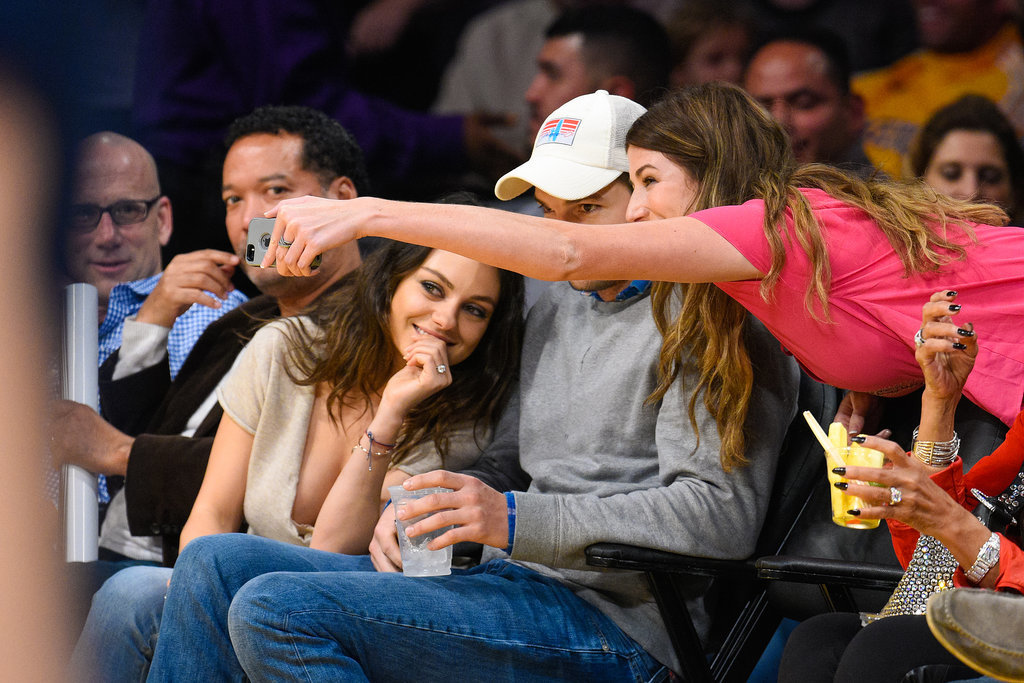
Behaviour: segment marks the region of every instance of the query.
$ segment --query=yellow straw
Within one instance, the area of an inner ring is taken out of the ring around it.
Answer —
[[[825,450],[826,459],[831,458],[831,465],[845,467],[846,463],[835,446],[810,412],[804,410],[803,415],[815,436]]]

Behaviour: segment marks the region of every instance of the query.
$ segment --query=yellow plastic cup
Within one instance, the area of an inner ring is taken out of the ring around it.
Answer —
[[[833,522],[841,527],[855,529],[873,529],[878,527],[880,519],[865,519],[859,516],[850,515],[847,511],[868,506],[863,500],[835,487],[834,483],[851,481],[832,472],[833,464],[828,464],[828,478],[830,489]],[[847,437],[846,429],[839,423],[833,423],[829,430],[829,437],[848,467],[882,467],[885,459],[883,452],[853,443],[846,445]]]

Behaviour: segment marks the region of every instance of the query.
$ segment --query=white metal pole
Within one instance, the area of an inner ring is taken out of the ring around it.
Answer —
[[[65,300],[63,348],[63,398],[79,402],[98,410],[98,350],[97,289],[90,284],[77,283],[65,287]],[[66,464],[62,466],[61,503],[63,517],[66,561],[78,562],[95,561],[98,556],[98,509],[96,476],[81,467]]]

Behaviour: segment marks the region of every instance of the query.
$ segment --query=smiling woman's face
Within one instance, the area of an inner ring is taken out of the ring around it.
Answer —
[[[466,359],[474,350],[484,335],[500,296],[500,283],[497,269],[452,253],[434,249],[418,269],[400,282],[392,298],[390,313],[390,329],[392,341],[400,353],[422,335],[430,335],[443,340],[446,345],[449,364],[454,365]]]
[[[630,178],[634,187],[627,212],[627,220],[632,222],[658,219],[687,215],[698,193],[699,184],[692,174],[662,153],[630,145],[627,151],[630,167]]]

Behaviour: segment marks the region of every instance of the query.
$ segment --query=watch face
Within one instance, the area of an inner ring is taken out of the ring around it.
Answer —
[[[999,561],[999,545],[997,543],[992,545],[987,545],[982,553],[982,558],[989,568]]]
[[[999,559],[1000,543],[999,536],[993,533],[980,550],[978,556],[973,565],[965,574],[972,582],[976,583],[980,582],[992,567],[997,564]]]

